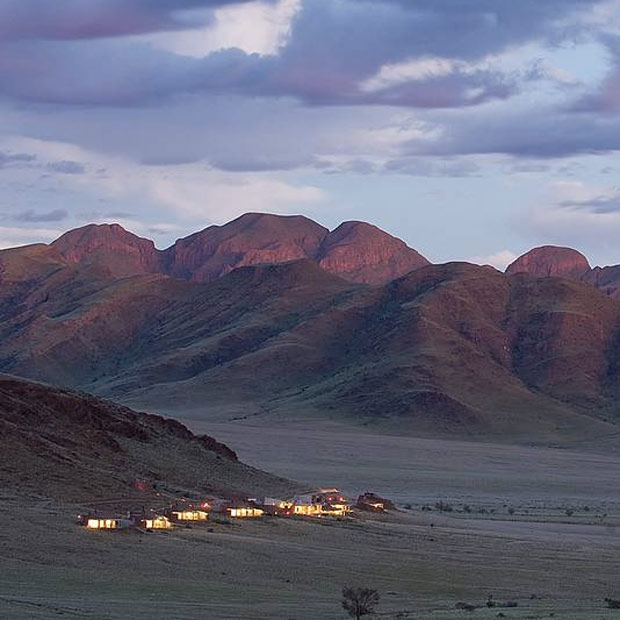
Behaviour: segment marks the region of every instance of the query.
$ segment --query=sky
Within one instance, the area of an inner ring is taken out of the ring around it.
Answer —
[[[502,267],[529,248],[543,244],[566,245],[583,251],[595,266],[620,262],[620,0],[53,0],[0,0],[0,248],[52,240],[68,229],[91,223],[115,222],[165,248],[182,236],[252,211],[306,215],[332,229],[345,220],[366,220],[405,240],[432,261],[468,260]]]

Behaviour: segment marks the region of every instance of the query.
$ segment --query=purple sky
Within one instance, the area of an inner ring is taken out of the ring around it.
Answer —
[[[620,0],[313,0],[0,0],[0,247],[50,240],[65,230],[89,222],[117,221],[134,232],[153,238],[160,247],[212,223],[222,223],[248,210],[305,214],[332,228],[346,219],[364,219],[387,229],[435,261],[466,259],[502,265],[527,248],[544,243],[571,245],[585,252],[595,264],[620,263],[616,240],[620,232]]]

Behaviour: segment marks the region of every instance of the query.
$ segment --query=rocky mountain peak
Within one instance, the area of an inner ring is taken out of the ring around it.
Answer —
[[[526,273],[539,276],[556,276],[577,279],[581,279],[591,268],[587,258],[578,251],[568,247],[550,246],[542,246],[533,249],[524,254],[511,263],[506,270],[506,274],[511,275],[518,273]]]

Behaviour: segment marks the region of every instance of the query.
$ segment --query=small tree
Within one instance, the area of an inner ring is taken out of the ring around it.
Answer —
[[[361,588],[343,587],[342,592],[342,606],[348,613],[352,617],[358,620],[363,616],[368,615],[373,613],[380,600],[380,596],[377,590],[369,588]]]

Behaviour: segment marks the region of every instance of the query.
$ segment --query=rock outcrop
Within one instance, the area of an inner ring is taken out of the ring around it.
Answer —
[[[92,267],[99,272],[117,277],[124,277],[138,274],[155,273],[162,271],[161,253],[155,248],[153,241],[139,237],[127,231],[117,224],[92,224],[87,226],[69,231],[52,243],[51,247],[69,262],[73,264]]]
[[[212,226],[204,230],[177,241],[174,245],[164,252],[166,271],[171,276],[199,282],[208,282],[216,279],[236,268],[249,265],[287,262],[298,259],[314,258],[323,240],[328,233],[327,229],[303,216],[279,216],[267,214],[249,213],[223,226]]]
[[[542,246],[533,249],[524,254],[511,263],[506,270],[506,274],[527,273],[533,275],[547,277],[554,276],[571,278],[578,280],[590,271],[591,267],[586,257],[578,251],[567,247],[547,246]]]
[[[350,281],[371,284],[382,284],[429,264],[429,261],[416,251],[408,247],[404,242],[365,222],[351,221],[342,224],[326,236],[319,250],[318,260],[321,267]]]

